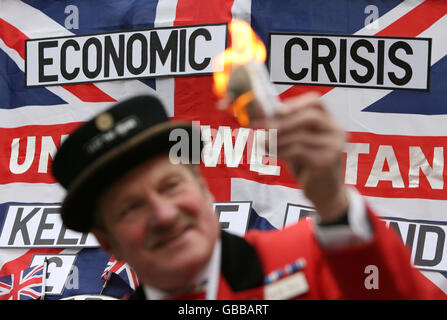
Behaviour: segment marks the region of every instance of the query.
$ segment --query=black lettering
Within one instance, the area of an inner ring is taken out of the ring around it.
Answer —
[[[237,212],[239,208],[239,205],[216,205],[215,208],[216,216],[217,214],[217,219],[220,220],[220,216],[222,212]],[[225,229],[229,228],[229,222],[220,222],[220,225],[222,229]]]
[[[310,217],[315,214],[315,211],[311,210],[304,209],[300,209],[299,220],[305,218]]]
[[[46,275],[46,279],[49,279],[51,275],[49,271],[50,268],[49,267],[50,264],[55,264],[56,266],[56,268],[58,268],[62,267],[63,263],[61,258],[59,257],[49,257],[51,258],[47,258],[47,266]],[[50,286],[46,285],[45,290],[49,292],[50,292],[53,290],[53,286]]]
[[[66,229],[65,225],[62,224],[61,230],[60,230],[57,241],[56,242],[57,245],[76,245],[78,240],[79,239],[73,238],[65,238]]]
[[[410,65],[406,62],[396,57],[396,53],[398,49],[403,49],[407,55],[412,55],[413,51],[410,45],[403,41],[398,41],[391,45],[388,53],[390,61],[395,65],[402,68],[406,72],[402,78],[398,78],[394,72],[388,72],[388,76],[393,83],[400,86],[407,84],[411,80],[413,73],[413,71]]]
[[[27,224],[30,220],[40,209],[41,208],[34,208],[23,220],[22,217],[24,208],[18,208],[16,216],[13,227],[11,231],[10,238],[8,242],[8,245],[13,245],[18,232],[20,231],[22,234],[23,241],[24,245],[29,245],[31,244],[28,231],[27,228]]]
[[[67,70],[67,51],[68,47],[73,47],[75,51],[80,51],[80,46],[75,40],[71,39],[64,42],[61,47],[61,58],[60,56],[61,61],[60,63],[61,73],[64,78],[68,80],[73,80],[79,74],[80,68],[78,67],[74,68],[72,72],[70,74]]]
[[[83,70],[84,73],[87,78],[92,79],[98,76],[101,71],[102,67],[102,45],[99,39],[92,37],[93,38],[90,38],[84,43],[83,48],[83,62],[82,66]],[[92,45],[97,48],[96,49],[96,68],[92,71],[89,70],[89,49]]]
[[[151,61],[150,68],[150,73],[156,73],[156,55],[157,53],[163,66],[167,60],[169,55],[171,54],[171,64],[170,68],[171,72],[175,72],[177,68],[177,53],[178,31],[174,29],[171,33],[164,49],[162,45],[157,32],[153,30],[150,35],[150,57]]]
[[[445,239],[445,233],[443,229],[439,227],[431,225],[421,225],[419,229],[419,233],[416,251],[415,256],[414,264],[418,266],[427,266],[431,267],[435,266],[441,262],[443,254]],[[433,259],[423,259],[423,253],[424,253],[426,234],[429,232],[437,234],[437,241],[435,255]]]
[[[319,65],[323,66],[330,81],[335,83],[337,80],[333,71],[330,64],[334,59],[336,55],[336,48],[333,42],[326,38],[314,38],[312,41],[312,65],[311,78],[313,82],[317,82],[319,78],[318,74],[319,70]],[[326,46],[329,50],[328,56],[320,56],[319,52],[319,46]]]
[[[184,72],[185,71],[186,57],[186,30],[184,29],[182,30],[180,30],[180,39],[179,58],[179,70],[180,72]]]
[[[385,56],[384,49],[385,41],[383,40],[379,40],[378,43],[378,50],[377,55],[378,53],[377,60],[377,84],[379,85],[383,85],[384,83],[384,59],[385,61],[384,54]]]
[[[407,236],[405,241],[405,245],[410,249],[410,252],[412,250],[415,236],[416,225],[414,224],[409,224],[408,229]],[[403,241],[403,237],[400,231],[399,225],[398,222],[390,222],[389,227],[395,231]]]
[[[84,245],[86,242],[88,235],[88,233],[83,233],[79,243],[80,245]]]
[[[50,214],[59,214],[59,208],[45,208],[43,211],[38,228],[35,240],[34,241],[34,245],[39,245],[37,246],[44,245],[53,245],[54,243],[54,239],[42,239],[41,237],[44,230],[49,230],[53,229],[54,225],[53,223],[46,223],[47,216]]]
[[[341,39],[340,42],[340,50],[339,69],[339,82],[342,83],[346,83],[346,77],[347,51],[347,40],[345,39]]]
[[[302,79],[306,76],[308,72],[308,68],[302,68],[300,72],[296,73],[292,70],[291,66],[292,56],[292,49],[294,45],[299,45],[302,49],[308,51],[309,49],[308,45],[307,44],[303,39],[299,38],[291,38],[286,44],[284,48],[284,70],[287,76],[291,79],[297,81]]]
[[[198,71],[205,69],[209,64],[212,58],[208,57],[204,58],[204,60],[200,63],[198,63],[195,59],[195,43],[196,39],[199,35],[204,37],[206,41],[210,41],[212,39],[211,35],[208,30],[203,28],[199,28],[192,33],[189,39],[189,63],[193,69],[197,70]]]
[[[391,221],[389,224],[389,228],[390,228],[395,231],[402,240],[403,242],[403,237],[401,231],[400,233],[400,228],[398,223],[396,222]]]
[[[405,242],[406,246],[412,250],[414,242],[415,237],[416,225],[414,224],[410,224],[408,227],[407,237]]]
[[[104,77],[110,77],[110,60],[113,60],[113,66],[115,67],[118,76],[123,76],[124,72],[124,34],[119,35],[118,52],[113,44],[111,36],[106,36],[104,42]]]
[[[51,258],[47,258],[47,267],[51,264],[55,264],[57,268],[58,268],[62,267],[63,263],[62,259],[59,257],[49,257]]]
[[[39,42],[38,47],[38,53],[39,75],[39,82],[45,82],[58,81],[58,75],[45,75],[44,70],[46,65],[52,65],[53,63],[53,59],[51,58],[44,58],[44,50],[47,48],[53,48],[58,46],[58,42],[56,41],[46,41],[44,42]]]
[[[359,56],[358,53],[358,48],[362,47],[366,48],[369,53],[374,52],[374,46],[367,40],[362,39],[354,42],[352,46],[350,51],[352,59],[359,64],[365,67],[367,70],[366,74],[362,76],[355,70],[351,70],[350,73],[352,77],[356,82],[361,83],[365,83],[369,81],[373,78],[374,74],[374,67],[372,63],[368,60]]]
[[[146,37],[140,33],[134,33],[129,39],[127,43],[127,68],[132,74],[137,75],[141,74],[146,68],[148,63],[148,57],[147,53],[148,49],[148,45]],[[139,55],[141,58],[141,62],[140,66],[136,67],[133,64],[133,45],[135,41],[139,41],[141,44],[141,54]]]

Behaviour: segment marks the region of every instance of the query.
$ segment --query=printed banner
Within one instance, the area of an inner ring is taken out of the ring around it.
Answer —
[[[1,229],[0,240],[0,248],[60,248],[83,247],[98,247],[98,243],[92,234],[82,234],[66,228],[62,222],[60,214],[60,205],[24,204],[10,204],[2,214],[4,221]]]
[[[97,297],[105,285],[101,276],[110,258],[89,236],[73,233],[62,226],[57,209],[66,192],[53,179],[50,172],[51,163],[59,145],[77,126],[103,111],[113,103],[138,94],[159,95],[170,118],[197,122],[200,127],[200,140],[209,142],[201,161],[201,170],[216,200],[215,207],[222,228],[240,235],[250,229],[273,230],[282,228],[312,214],[313,206],[305,197],[284,163],[259,146],[258,142],[275,133],[242,128],[230,114],[217,110],[212,77],[213,58],[227,47],[227,23],[234,19],[242,19],[249,23],[265,44],[268,55],[267,67],[280,99],[285,100],[307,92],[319,92],[327,109],[345,128],[348,138],[345,148],[344,177],[346,184],[357,189],[389,226],[398,232],[411,252],[413,264],[441,289],[447,292],[447,265],[445,260],[446,186],[447,60],[447,2],[439,0],[331,0],[323,1],[305,0],[261,1],[239,0],[179,0],[91,1],[3,0],[0,6],[0,277],[5,277],[39,264],[46,258],[50,260],[46,288],[46,300],[74,297]],[[103,296],[120,298],[132,291],[131,280],[114,276],[103,290]]]
[[[431,39],[364,36],[360,37],[350,36],[341,36],[317,34],[313,35],[301,34],[282,34],[270,33],[270,78],[274,83],[287,84],[328,85],[332,86],[353,87],[399,89],[416,90],[428,90],[431,46]]]
[[[127,32],[120,32],[83,36],[50,38],[42,39],[30,39],[26,41],[25,74],[27,87],[93,82],[109,80],[140,78],[179,75],[208,74],[213,72],[212,59],[226,48],[226,25],[204,25],[178,28],[164,28]]]

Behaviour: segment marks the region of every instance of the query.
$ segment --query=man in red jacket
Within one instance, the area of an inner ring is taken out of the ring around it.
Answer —
[[[283,230],[267,232],[249,231],[244,238],[237,237],[221,230],[213,210],[213,198],[196,164],[175,164],[169,152],[174,144],[171,134],[176,130],[183,130],[192,138],[194,128],[188,123],[170,121],[159,100],[153,97],[141,96],[117,104],[80,127],[63,143],[54,160],[52,169],[55,177],[68,191],[62,206],[62,217],[66,227],[82,232],[93,232],[103,249],[118,259],[127,261],[135,270],[142,284],[130,298],[137,299],[370,299],[422,299],[443,298],[444,294],[411,265],[409,254],[399,238],[375,217],[357,192],[344,185],[342,175],[344,132],[325,109],[317,95],[307,95],[287,101],[278,111],[276,115],[263,123],[264,127],[277,129],[277,150],[280,157],[286,160],[308,198],[313,202],[317,214],[313,220],[300,222]],[[189,140],[190,156],[194,150],[194,142]]]

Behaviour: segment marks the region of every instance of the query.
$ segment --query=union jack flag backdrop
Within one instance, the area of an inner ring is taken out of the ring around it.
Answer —
[[[0,277],[0,300],[29,300],[36,299],[42,296],[44,272],[44,265],[30,267],[24,270],[18,270],[13,274]]]
[[[81,294],[98,294],[105,283],[101,276],[111,257],[102,251],[92,236],[77,234],[63,227],[58,216],[58,206],[65,193],[48,172],[51,160],[61,141],[78,125],[105,109],[112,103],[140,93],[159,94],[172,118],[199,121],[203,135],[212,127],[222,138],[222,146],[215,146],[223,160],[214,165],[202,165],[202,170],[215,196],[221,222],[233,231],[242,234],[248,229],[278,229],[312,213],[312,206],[303,195],[284,165],[256,167],[247,160],[251,146],[233,147],[239,131],[237,122],[225,112],[217,111],[212,76],[200,74],[30,87],[25,87],[27,63],[26,40],[182,26],[219,24],[241,19],[249,23],[265,44],[270,56],[265,66],[271,66],[276,58],[270,47],[273,35],[307,34],[314,38],[338,35],[348,39],[396,39],[404,43],[419,43],[413,39],[425,40],[430,46],[425,56],[416,56],[416,47],[394,51],[394,62],[404,70],[428,70],[426,87],[421,90],[389,87],[340,86],[336,83],[276,83],[281,100],[310,91],[317,91],[322,95],[328,109],[343,125],[347,131],[345,182],[357,188],[388,225],[399,233],[411,252],[414,266],[447,293],[447,256],[445,252],[447,225],[446,145],[447,141],[447,77],[447,2],[442,0],[215,0],[137,0],[133,1],[99,0],[48,1],[44,0],[0,0],[0,291],[3,296],[15,282],[10,277],[20,275],[23,269],[40,265],[47,258],[46,299],[58,299]],[[136,280],[131,272],[122,272],[125,281],[110,281],[103,294],[119,298],[133,290]],[[383,70],[383,77],[391,77],[387,64],[381,64],[376,56],[368,61],[356,59],[364,67],[357,72],[362,76],[370,70]],[[225,159],[227,152],[243,153],[240,163],[229,165]],[[368,58],[375,48],[358,48],[358,55]],[[245,217],[234,223],[229,212]],[[322,64],[318,72],[329,74],[328,67]],[[416,58],[408,62],[404,61],[411,51]],[[305,66],[297,65],[292,71],[297,72]],[[387,54],[391,51],[385,40]]]
[[[113,274],[118,274],[121,278],[121,274],[123,274],[123,280],[127,282],[130,287],[134,290],[138,287],[139,282],[135,272],[128,264],[123,261],[117,260],[112,256],[109,260],[106,267],[103,272],[101,276],[102,280],[110,280]]]

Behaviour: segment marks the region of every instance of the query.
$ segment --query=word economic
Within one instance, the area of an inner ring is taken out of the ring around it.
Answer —
[[[176,75],[205,74],[213,72],[212,59],[226,49],[226,38],[227,28],[226,24],[209,25],[151,29],[138,31],[106,33],[101,34],[38,39],[31,39],[26,41],[26,87],[92,82],[110,80],[140,78]]]

